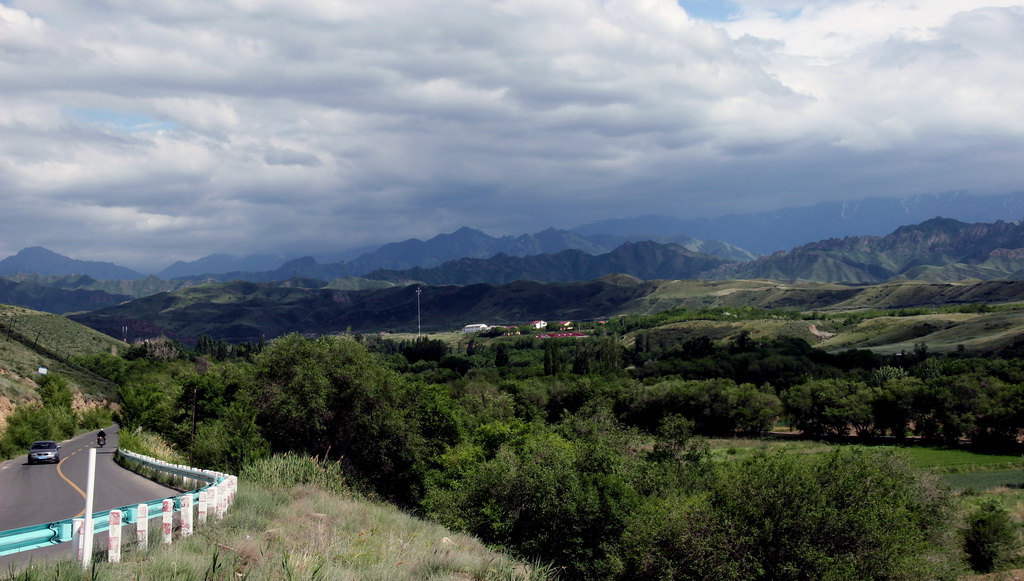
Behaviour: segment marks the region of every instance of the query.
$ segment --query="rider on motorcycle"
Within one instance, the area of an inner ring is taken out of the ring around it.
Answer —
[[[97,435],[97,441],[100,446],[101,446],[105,445],[106,439],[106,434],[104,430],[100,429]]]

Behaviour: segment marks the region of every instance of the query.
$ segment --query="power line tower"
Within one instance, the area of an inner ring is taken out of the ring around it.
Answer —
[[[422,290],[418,285],[416,290],[417,304],[417,336],[419,337],[421,334],[421,320],[420,301],[420,297]]]

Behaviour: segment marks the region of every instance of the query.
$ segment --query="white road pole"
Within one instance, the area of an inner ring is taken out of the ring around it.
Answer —
[[[93,546],[94,527],[93,514],[95,479],[96,449],[92,447],[89,447],[88,464],[87,486],[84,529],[82,559],[83,568],[87,569],[91,561]]]

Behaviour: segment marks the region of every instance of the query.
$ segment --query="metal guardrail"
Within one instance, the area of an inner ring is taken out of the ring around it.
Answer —
[[[125,450],[117,449],[118,454],[148,469],[199,482],[206,482],[206,485],[185,493],[119,508],[124,512],[124,524],[133,524],[138,521],[138,504],[146,504],[150,515],[159,513],[165,500],[169,499],[174,501],[174,511],[179,512],[181,508],[181,496],[192,495],[194,501],[198,501],[199,493],[224,482],[228,476],[220,473],[167,463]],[[73,537],[73,519],[69,518],[53,522],[28,526],[0,532],[0,556],[49,546],[71,541]],[[110,509],[92,514],[95,532],[106,532],[109,528]]]

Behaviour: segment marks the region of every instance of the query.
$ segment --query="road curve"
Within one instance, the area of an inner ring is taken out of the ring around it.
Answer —
[[[117,428],[106,429],[108,437],[106,446],[98,449],[94,431],[60,443],[61,463],[27,465],[27,455],[0,464],[0,531],[71,518],[84,514],[87,482],[89,448],[97,448],[96,463],[96,482],[93,512],[97,512],[137,504],[173,495],[177,492],[119,467],[113,460],[118,441]],[[38,559],[45,554],[70,554],[70,542],[59,546],[0,557],[0,569],[5,570],[9,562],[19,562],[30,557]]]

